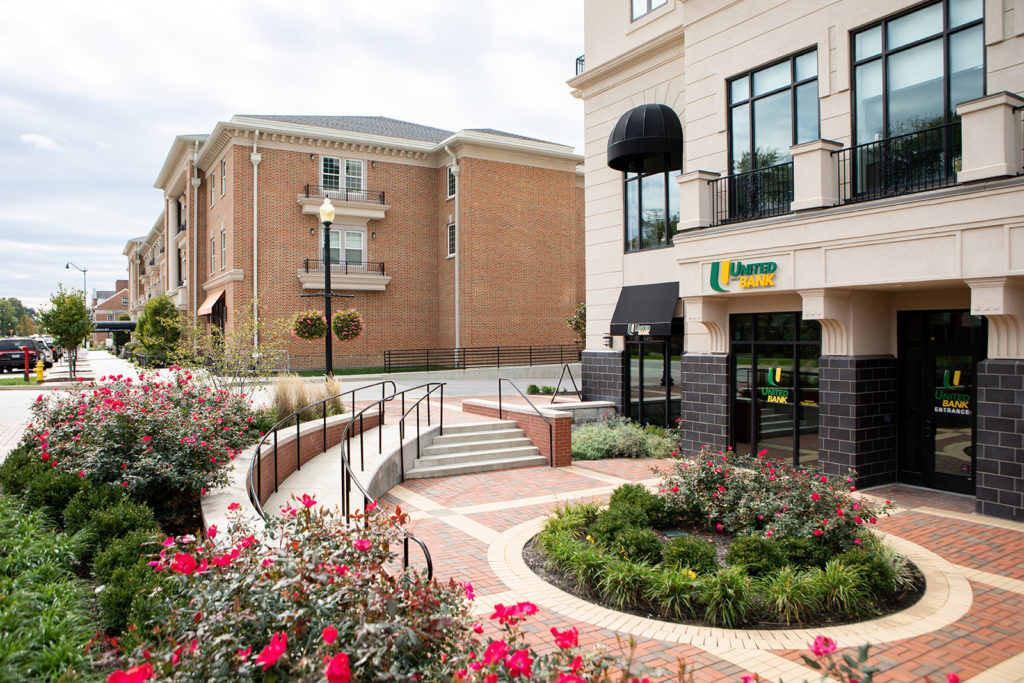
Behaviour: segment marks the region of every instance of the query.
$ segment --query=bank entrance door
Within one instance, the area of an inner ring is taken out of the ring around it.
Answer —
[[[627,417],[640,423],[669,427],[674,427],[676,418],[680,415],[681,398],[679,377],[683,340],[682,336],[663,339],[651,339],[640,341],[626,339],[627,358],[626,379],[628,383]]]
[[[900,393],[899,481],[949,491],[974,494],[975,483],[976,367],[985,357],[987,339],[985,320],[964,311],[899,312],[898,320]]]

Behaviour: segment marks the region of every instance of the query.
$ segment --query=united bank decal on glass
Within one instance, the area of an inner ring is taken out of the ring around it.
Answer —
[[[935,401],[934,412],[939,413],[947,413],[963,415],[971,415],[970,402],[970,393],[964,393],[966,389],[965,385],[960,384],[962,374],[960,370],[943,370],[943,387],[935,389]]]

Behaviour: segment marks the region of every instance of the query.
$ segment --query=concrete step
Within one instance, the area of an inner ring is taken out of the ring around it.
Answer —
[[[435,446],[446,446],[459,443],[489,441],[497,441],[507,439],[514,439],[522,437],[524,434],[523,429],[515,428],[504,429],[500,428],[492,428],[486,431],[474,431],[470,432],[466,431],[452,434],[446,429],[444,435],[435,437],[432,443]]]
[[[495,460],[504,460],[509,458],[526,457],[533,457],[539,455],[539,450],[530,443],[528,439],[523,439],[523,443],[495,448],[490,448],[452,453],[426,454],[426,450],[416,462],[413,468],[426,467],[433,467],[446,465],[483,463]]]
[[[486,451],[496,448],[504,448],[518,446],[529,446],[533,444],[520,430],[518,435],[496,439],[465,440],[445,443],[438,445],[436,439],[431,446],[423,448],[421,457],[426,457],[438,455],[453,454],[481,451]],[[487,434],[479,434],[480,438]]]
[[[547,464],[547,460],[542,456],[538,456],[510,458],[465,464],[459,464],[431,467],[422,467],[418,462],[416,467],[406,473],[406,479],[414,479],[449,476],[479,472],[535,466],[543,466]]]
[[[445,425],[444,430],[445,436],[471,432],[488,431],[494,429],[502,429],[517,428],[516,422],[509,420],[495,420],[493,421],[481,422],[451,425]]]

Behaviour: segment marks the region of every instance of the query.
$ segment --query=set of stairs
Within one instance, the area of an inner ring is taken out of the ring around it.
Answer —
[[[407,479],[437,477],[531,466],[546,465],[547,461],[513,421],[502,420],[483,423],[445,426],[444,435],[435,437],[431,445],[424,448],[412,468],[405,473]]]

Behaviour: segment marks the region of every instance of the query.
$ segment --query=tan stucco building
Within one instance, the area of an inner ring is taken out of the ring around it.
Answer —
[[[1017,519],[1024,517],[1024,168],[1021,111],[1024,104],[1024,4],[1010,0],[836,0],[829,2],[746,0],[595,0],[585,5],[585,70],[568,82],[585,107],[587,334],[583,383],[587,397],[615,400],[630,417],[666,424],[680,417],[687,450],[731,448],[840,473],[856,467],[861,487],[896,481],[975,495],[980,512]]]

